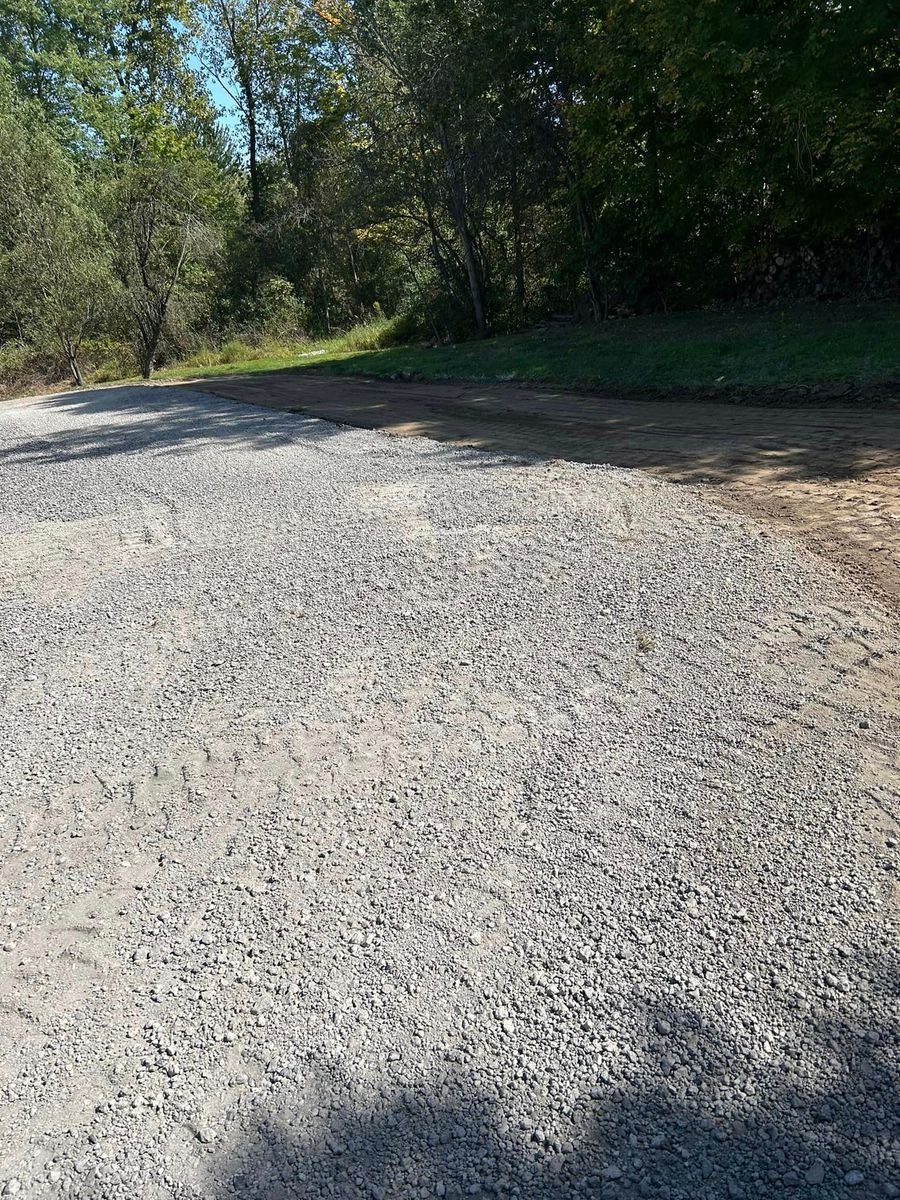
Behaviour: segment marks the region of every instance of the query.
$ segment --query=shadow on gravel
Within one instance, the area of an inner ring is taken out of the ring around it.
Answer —
[[[896,1023],[882,1029],[862,1029],[840,1020],[810,1021],[797,1055],[813,1053],[819,1074],[814,1080],[789,1058],[772,1062],[764,1026],[729,1035],[692,1010],[648,1005],[641,1010],[651,1037],[646,1049],[623,1070],[607,1069],[601,1051],[574,1092],[554,1071],[532,1074],[522,1056],[513,1105],[507,1105],[503,1087],[482,1083],[456,1066],[429,1088],[422,1088],[398,1062],[383,1071],[393,1081],[379,1089],[334,1064],[311,1063],[302,1084],[290,1084],[273,1110],[254,1114],[255,1135],[226,1155],[210,1146],[208,1194],[222,1200],[318,1200],[325,1197],[371,1200],[482,1196],[569,1200],[586,1196],[614,1200],[643,1196],[671,1200],[736,1200],[784,1195],[810,1200],[898,1196],[898,1031]],[[610,1035],[598,1030],[577,1034],[587,1042]],[[506,1123],[505,1109],[532,1114]],[[507,1062],[496,1080],[516,1074]],[[888,993],[896,1002],[896,978]],[[656,1028],[670,1031],[654,1040]]]
[[[198,393],[190,399],[167,388],[136,385],[54,395],[41,403],[46,407],[111,420],[96,420],[0,448],[0,464],[46,464],[136,454],[184,455],[206,448],[268,450],[300,442],[307,445],[326,442],[349,427],[317,416],[260,408],[223,397]],[[458,465],[474,467],[520,465],[523,458],[489,454],[449,445],[439,452],[453,456]]]
[[[50,433],[44,438],[20,441],[7,447],[0,447],[0,461],[10,464],[55,463],[138,453],[185,454],[212,445],[236,448],[269,449],[301,441],[305,443],[328,440],[338,429],[320,421],[288,414],[266,412],[225,400],[177,397],[155,388],[139,392],[134,388],[124,387],[56,396],[45,402],[47,407],[62,408],[80,415],[91,415],[95,420]],[[114,419],[102,421],[104,414]]]
[[[446,451],[481,466],[480,451],[495,456],[562,457],[576,461],[650,470],[679,483],[730,484],[745,481],[853,480],[900,465],[900,415],[891,411],[740,409],[727,406],[629,402],[590,397],[430,385],[305,377],[294,371],[187,383],[197,398],[189,399],[177,387],[132,385],[54,395],[39,402],[44,407],[93,417],[91,422],[0,450],[0,462],[57,462],[139,452],[183,454],[210,444],[236,448],[272,448],[298,439],[322,441],[346,425],[400,433],[414,432],[455,447]],[[312,417],[331,425],[313,424]]]

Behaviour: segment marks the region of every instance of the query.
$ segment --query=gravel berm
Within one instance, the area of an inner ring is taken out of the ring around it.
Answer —
[[[0,406],[0,906],[0,1194],[83,1197],[392,1200],[461,1196],[691,1200],[898,1196],[897,621],[800,548],[681,489],[633,471],[485,454],[256,409],[177,388],[121,387]]]

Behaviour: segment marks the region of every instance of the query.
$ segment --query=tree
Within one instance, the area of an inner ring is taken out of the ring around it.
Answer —
[[[259,223],[262,217],[262,188],[260,172],[260,150],[263,94],[272,48],[285,24],[287,6],[279,0],[207,0],[203,7],[203,44],[206,61],[218,81],[238,108],[246,128],[250,190],[250,213],[253,223]]]
[[[225,224],[229,215],[229,187],[209,162],[197,155],[171,158],[147,157],[126,165],[113,188],[110,221],[116,243],[116,267],[124,292],[132,324],[134,345],[143,377],[151,377],[165,333],[171,332],[173,313],[197,298],[196,276],[202,276],[213,264],[221,248]]]
[[[55,340],[77,378],[79,346],[92,331],[117,332],[115,314],[104,298],[120,286],[143,371],[196,337],[261,336],[275,328],[327,333],[383,312],[401,318],[403,330],[441,338],[511,329],[564,309],[583,317],[697,305],[747,294],[747,284],[781,261],[816,295],[842,275],[859,291],[896,286],[900,249],[900,53],[894,0],[760,0],[735,5],[709,0],[469,0],[78,0],[6,0],[0,7],[0,75],[37,132],[31,146],[7,120],[0,175],[5,316],[0,312],[0,336]],[[224,86],[235,110],[217,125],[213,98]]]
[[[109,48],[109,36],[116,24],[115,7],[105,0],[5,0],[0,7],[0,60],[5,66],[12,84],[20,97],[35,101],[48,117],[58,120],[57,131],[75,141],[83,141],[86,130],[107,129],[114,103],[115,80]]]
[[[464,3],[442,4],[374,0],[355,4],[333,5],[325,10],[333,35],[344,43],[352,56],[348,73],[374,155],[406,154],[405,172],[418,180],[413,219],[426,221],[435,268],[446,277],[458,270],[464,279],[476,334],[485,336],[489,323],[486,271],[478,219],[476,193],[485,162],[485,110],[481,90],[483,62],[475,47],[476,27]],[[448,220],[456,246],[453,251],[438,224]],[[393,113],[380,101],[387,92]]]
[[[75,384],[84,383],[79,358],[84,338],[103,327],[115,290],[107,234],[96,208],[97,184],[91,174],[58,144],[33,106],[14,102],[8,94],[0,97],[0,158],[5,170],[4,188],[0,189],[0,294],[7,312],[14,313],[19,327],[33,343],[53,341],[59,346]]]

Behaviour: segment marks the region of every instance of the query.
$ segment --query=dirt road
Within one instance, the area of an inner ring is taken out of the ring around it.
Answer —
[[[651,474],[391,437],[173,387],[120,387],[0,405],[0,1193],[24,1200],[591,1200],[891,1200],[900,1188],[897,850],[899,813],[898,616],[836,575],[800,545]],[[349,384],[303,400],[334,406],[415,404]],[[690,478],[683,443],[667,462]],[[706,422],[706,460],[724,459]]]
[[[702,491],[707,498],[735,511],[764,518],[778,528],[798,536],[838,572],[848,574],[896,606],[900,604],[900,411],[835,408],[780,409],[708,404],[632,402],[541,389],[334,379],[283,372],[204,381],[191,386],[226,396],[401,435],[421,435],[477,448],[520,452],[641,469]]]

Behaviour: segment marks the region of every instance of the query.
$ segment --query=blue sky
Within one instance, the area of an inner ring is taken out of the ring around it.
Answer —
[[[206,88],[214,104],[220,112],[220,120],[226,129],[235,134],[240,134],[240,127],[239,116],[233,101],[226,90],[210,72],[201,58],[196,54],[191,54],[188,61],[203,81]]]

